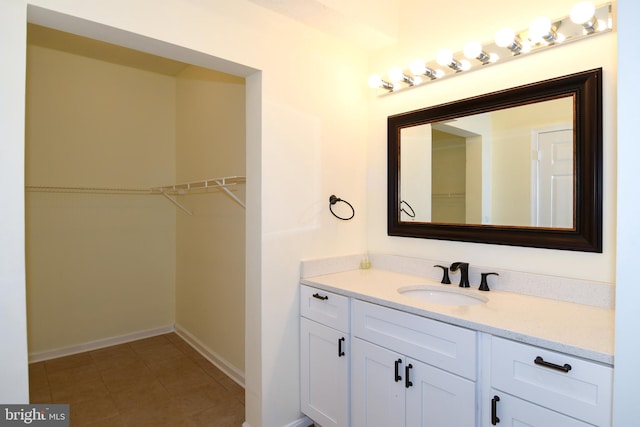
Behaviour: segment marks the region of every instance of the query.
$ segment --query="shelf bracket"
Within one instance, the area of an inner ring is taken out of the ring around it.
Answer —
[[[244,202],[243,202],[234,194],[228,189],[224,180],[213,180],[220,186],[221,191],[222,190],[244,208],[246,209],[246,206]]]
[[[160,190],[160,194],[168,200],[177,207],[179,208],[189,215],[193,215],[194,214],[176,200],[162,190]]]

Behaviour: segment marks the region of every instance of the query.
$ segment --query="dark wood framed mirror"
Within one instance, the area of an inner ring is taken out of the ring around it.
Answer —
[[[592,252],[602,252],[602,69],[595,69],[388,117],[388,234],[394,236],[461,241]]]

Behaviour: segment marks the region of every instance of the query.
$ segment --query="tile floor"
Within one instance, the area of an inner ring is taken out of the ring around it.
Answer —
[[[30,403],[70,403],[70,427],[130,427],[193,426],[240,427],[244,420],[244,389],[233,381],[198,353],[177,335],[172,333],[129,343],[37,363],[30,364]]]

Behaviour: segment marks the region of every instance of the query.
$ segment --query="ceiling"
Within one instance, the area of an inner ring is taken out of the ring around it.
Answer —
[[[369,50],[387,46],[396,42],[396,32],[394,14],[387,11],[382,18],[374,9],[382,0],[350,0],[346,2],[339,0],[247,0],[257,5],[365,49]],[[27,40],[29,44],[56,50],[170,76],[177,76],[188,64],[116,45],[34,24],[28,24]],[[362,1],[366,1],[364,9]]]
[[[62,51],[95,59],[166,75],[175,76],[186,68],[188,64],[116,45],[32,24],[28,24],[27,40],[29,44]]]
[[[397,41],[397,24],[398,18],[397,11],[385,0],[260,0],[249,0],[251,2],[331,35],[347,41],[367,50],[375,49],[391,45]]]

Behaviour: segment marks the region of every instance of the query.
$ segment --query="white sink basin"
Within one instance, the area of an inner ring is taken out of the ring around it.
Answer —
[[[399,288],[398,292],[403,295],[416,300],[432,303],[446,305],[463,306],[480,305],[488,302],[488,298],[480,295],[468,293],[459,288],[445,288],[444,285],[440,286],[436,285],[415,285]]]

